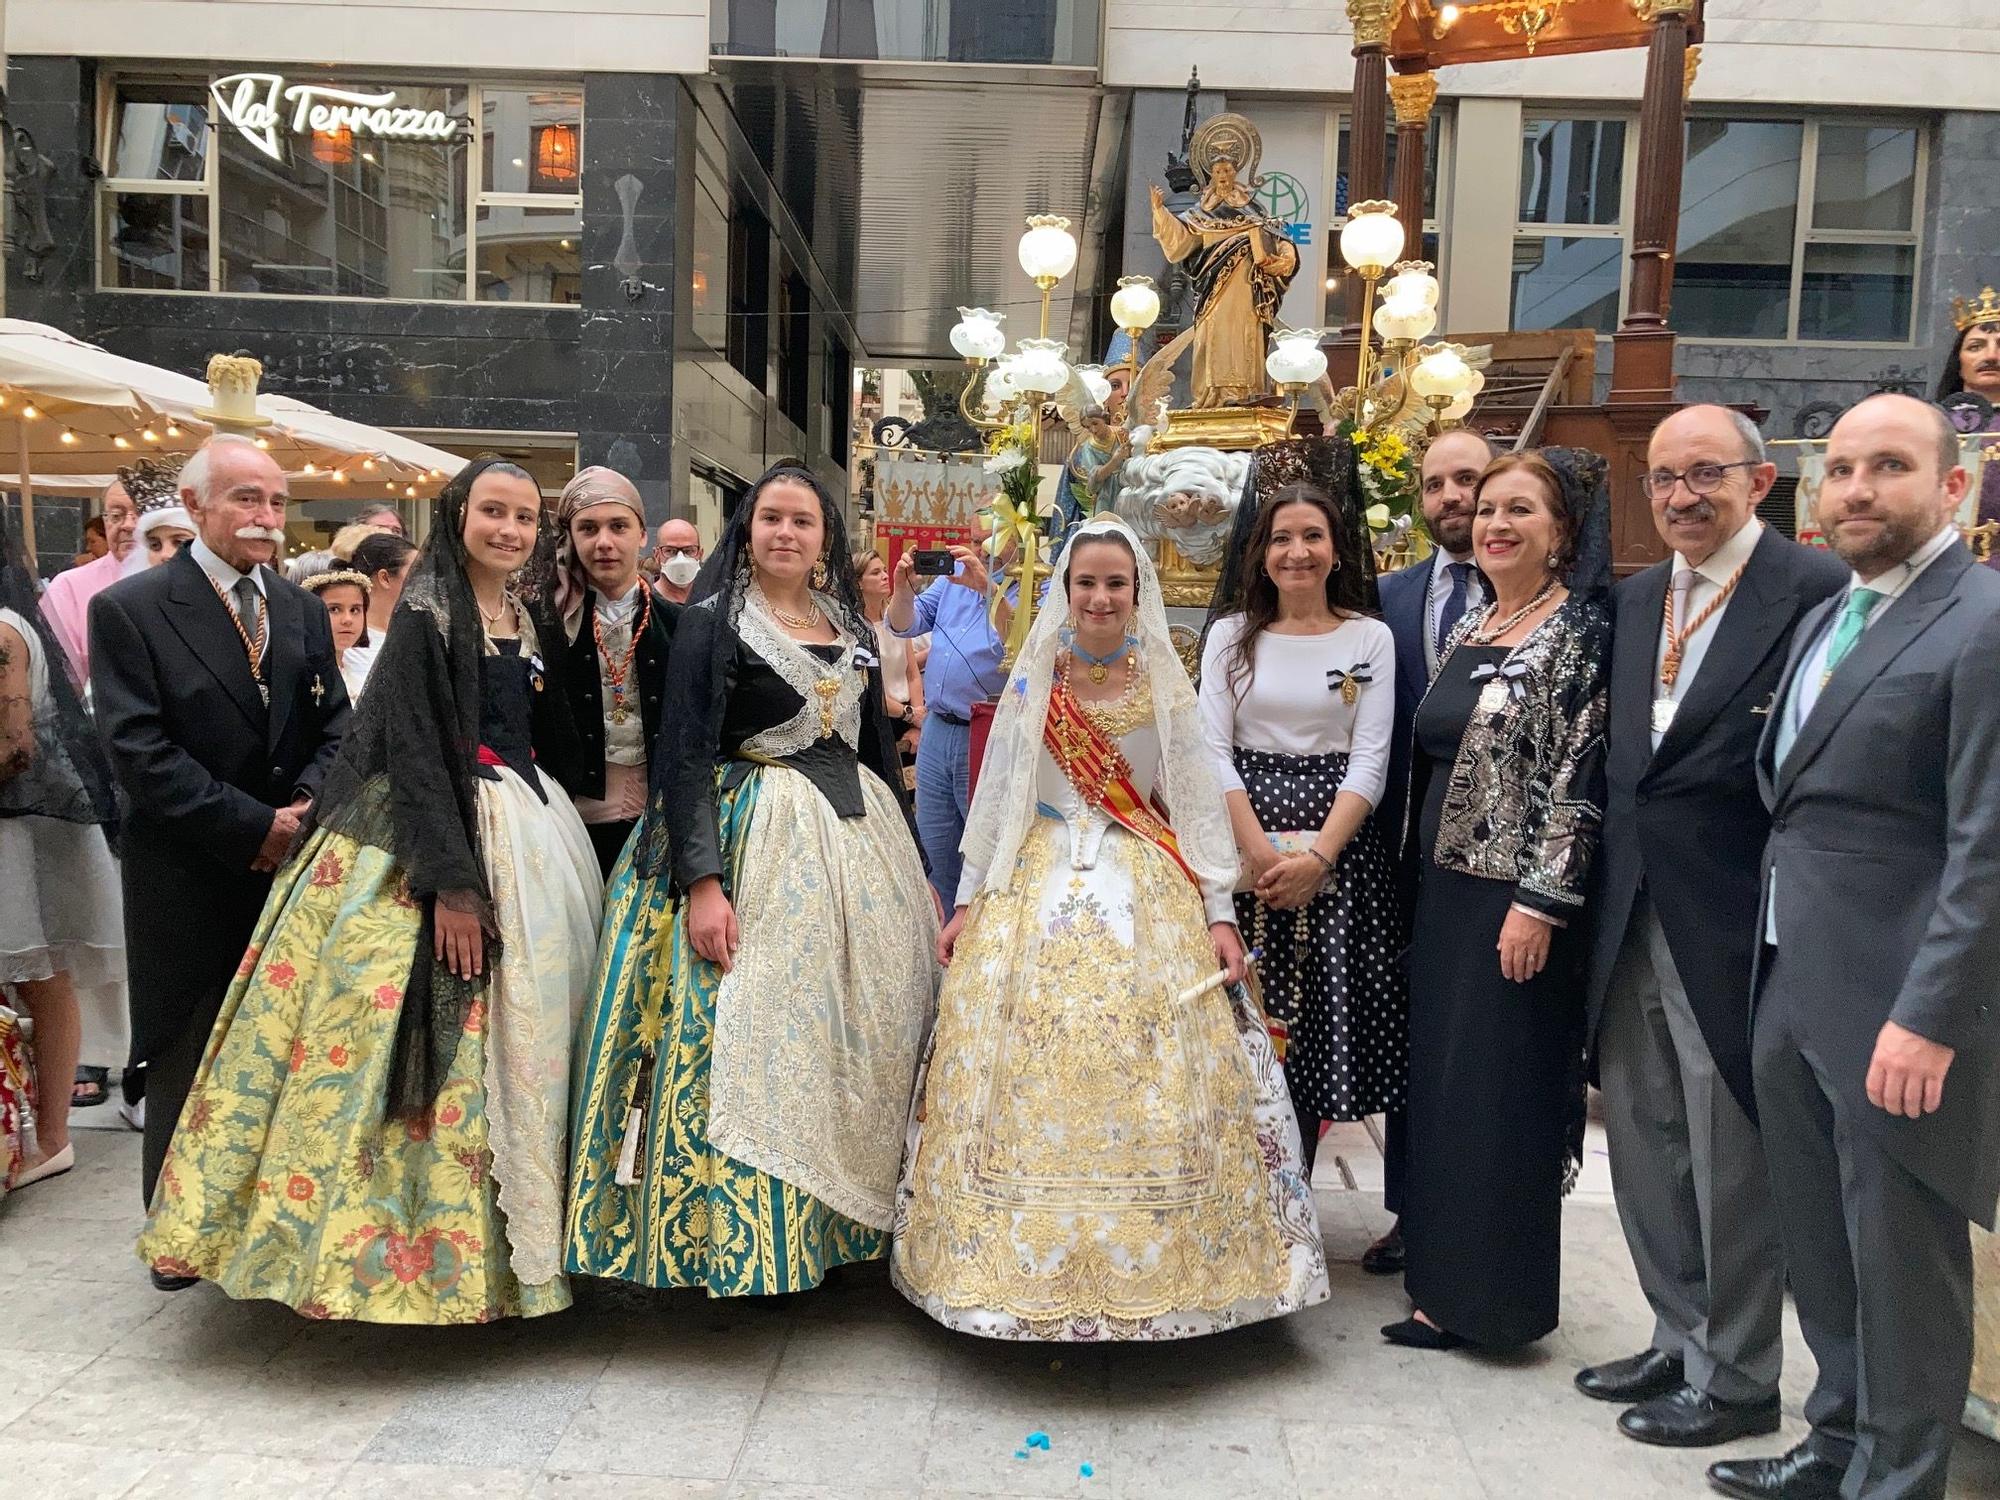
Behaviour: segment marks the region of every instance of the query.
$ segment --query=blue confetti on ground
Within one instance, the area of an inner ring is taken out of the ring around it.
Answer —
[[[1028,1435],[1026,1442],[1028,1447],[1032,1449],[1038,1448],[1044,1451],[1051,1451],[1050,1439],[1047,1433],[1039,1430]]]
[[[1026,1460],[1029,1456],[1028,1452],[1024,1449],[1015,1449],[1013,1455],[1016,1460]]]
[[[1087,1462],[1080,1465],[1079,1470],[1079,1475],[1081,1478],[1088,1479],[1094,1476],[1094,1466]]]

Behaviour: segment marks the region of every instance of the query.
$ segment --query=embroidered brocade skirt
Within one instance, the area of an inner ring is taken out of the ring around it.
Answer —
[[[1264,950],[1258,969],[1263,1002],[1272,1020],[1290,1028],[1284,1070],[1295,1106],[1313,1120],[1353,1121],[1403,1105],[1408,1069],[1408,980],[1400,958],[1408,939],[1390,859],[1375,823],[1366,819],[1340,855],[1334,885],[1297,910],[1274,910],[1245,892],[1235,897],[1238,920],[1247,944]],[[1270,831],[1317,829],[1325,824],[1349,764],[1345,753],[1299,757],[1238,747],[1233,760],[1261,826]]]
[[[1106,832],[1093,870],[1072,869],[1067,827],[1043,817],[1027,837],[1011,887],[975,900],[947,976],[906,1153],[891,1274],[903,1293],[948,1328],[995,1338],[1066,1341],[1179,1339],[1288,1313],[1328,1297],[1327,1271],[1293,1111],[1264,1020],[1241,987],[1180,1001],[1180,993],[1215,970],[1199,894],[1167,856],[1116,826]]]
[[[25,1163],[28,1144],[30,1097],[29,1070],[18,1015],[0,1001],[0,1198],[4,1198],[7,1190]]]
[[[481,841],[503,946],[482,998],[472,1003],[455,1057],[430,1115],[413,1123],[384,1118],[385,1081],[421,912],[387,850],[322,828],[281,871],[216,1023],[201,1072],[183,1110],[138,1252],[157,1270],[212,1280],[233,1297],[275,1299],[310,1317],[416,1324],[464,1323],[548,1313],[570,1305],[558,1255],[570,1042],[594,962],[600,888],[595,859],[574,808],[553,784],[546,804],[510,769],[478,784]]]
[[[1988,1437],[2000,1441],[2000,1237],[1975,1224],[1971,1228],[1974,1265],[1974,1359],[1965,1416],[1966,1425]]]
[[[834,1266],[884,1257],[910,1092],[934,993],[936,920],[920,861],[892,792],[864,772],[865,817],[841,820],[800,772],[760,766],[718,797],[725,891],[737,911],[741,939],[731,975],[695,955],[667,881],[636,876],[629,842],[612,875],[595,1000],[584,1024],[574,1091],[573,1152],[565,1254],[569,1271],[656,1287],[697,1286],[718,1297],[789,1293],[817,1286]],[[648,1053],[654,1056],[633,1185],[614,1181],[626,1119]]]

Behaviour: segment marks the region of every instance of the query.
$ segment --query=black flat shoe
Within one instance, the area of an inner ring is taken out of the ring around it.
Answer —
[[[198,1284],[199,1277],[170,1275],[155,1269],[149,1271],[151,1283],[155,1290],[165,1293],[170,1293],[184,1290]]]
[[[1464,1347],[1467,1342],[1463,1337],[1411,1317],[1400,1322],[1383,1326],[1380,1331],[1385,1341],[1401,1347],[1433,1351],[1450,1351]]]
[[[1775,1395],[1763,1400],[1743,1403],[1724,1402],[1687,1385],[1633,1407],[1617,1420],[1621,1432],[1639,1442],[1668,1447],[1691,1448],[1713,1446],[1747,1437],[1768,1435],[1780,1430],[1780,1402]]]
[[[1824,1458],[1802,1444],[1780,1457],[1721,1461],[1710,1466],[1706,1472],[1711,1488],[1743,1500],[1838,1500],[1847,1465]]]
[[[1405,1269],[1407,1260],[1399,1221],[1390,1231],[1367,1247],[1360,1260],[1360,1267],[1364,1272],[1375,1275],[1401,1274]]]
[[[1598,1400],[1628,1404],[1647,1401],[1678,1389],[1686,1383],[1682,1358],[1650,1348],[1640,1354],[1583,1369],[1575,1378],[1576,1387],[1584,1394]]]

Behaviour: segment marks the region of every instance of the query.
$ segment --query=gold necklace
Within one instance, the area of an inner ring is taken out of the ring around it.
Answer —
[[[490,625],[497,625],[507,612],[512,602],[511,596],[503,590],[500,606],[489,614],[475,592],[475,604],[483,620]]]
[[[1498,638],[1508,633],[1545,603],[1559,584],[1559,580],[1552,576],[1526,605],[1499,623],[1470,630],[1467,637],[1468,644],[1483,646],[1490,645]],[[1497,601],[1485,607],[1483,618],[1490,618],[1497,608]]]
[[[793,616],[765,597],[772,614],[786,628],[797,631],[816,631],[823,622],[823,614],[816,601],[809,596],[808,613],[803,617]]]

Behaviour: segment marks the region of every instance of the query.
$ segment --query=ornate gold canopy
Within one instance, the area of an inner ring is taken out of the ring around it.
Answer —
[[[1397,9],[1388,40],[1388,55],[1397,72],[1414,73],[1451,65],[1647,46],[1655,17],[1676,11],[1689,15],[1690,39],[1700,41],[1701,0],[1461,0],[1404,0]]]

